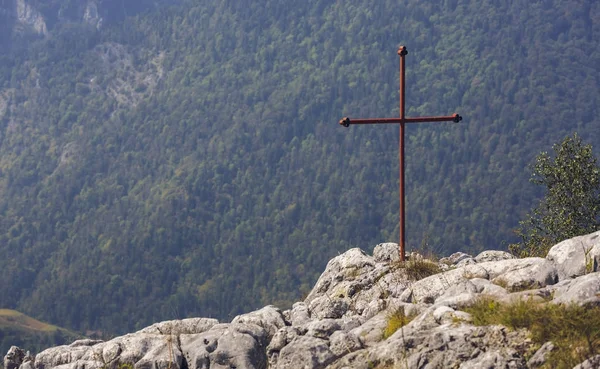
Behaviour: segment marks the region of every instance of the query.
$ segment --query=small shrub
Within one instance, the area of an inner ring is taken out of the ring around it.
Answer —
[[[403,327],[409,323],[414,319],[415,315],[413,314],[406,314],[403,306],[401,306],[388,315],[387,325],[386,326],[383,333],[383,338],[386,339],[392,335],[399,329]]]

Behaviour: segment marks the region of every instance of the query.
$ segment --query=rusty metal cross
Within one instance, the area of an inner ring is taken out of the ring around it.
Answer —
[[[399,135],[399,194],[400,204],[399,227],[399,246],[400,260],[405,262],[405,204],[404,200],[405,196],[405,192],[404,179],[405,175],[404,156],[405,146],[404,139],[405,123],[412,123],[441,122],[459,122],[463,119],[459,114],[455,114],[448,116],[419,117],[409,118],[405,117],[405,57],[408,53],[406,46],[400,46],[397,53],[400,57],[400,87],[399,91],[400,99],[400,104],[399,117],[395,118],[380,118],[352,119],[344,116],[338,123],[344,127],[348,127],[352,124],[382,124],[399,123],[400,128]]]

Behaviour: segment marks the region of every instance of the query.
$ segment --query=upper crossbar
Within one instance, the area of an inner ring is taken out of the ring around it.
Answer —
[[[460,122],[462,118],[459,114],[455,113],[455,114],[447,116],[425,117],[402,118],[398,117],[392,118],[378,118],[356,119],[352,119],[348,117],[342,118],[339,122],[340,125],[347,127],[352,124],[375,124],[406,123],[416,123],[439,122],[452,122],[456,123]]]

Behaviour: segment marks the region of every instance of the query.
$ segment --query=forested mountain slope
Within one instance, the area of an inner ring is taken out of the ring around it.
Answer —
[[[600,4],[595,1],[394,1],[362,2],[263,0],[253,2],[196,0],[139,14],[99,27],[71,21],[0,55],[0,231],[1,269],[0,304],[68,328],[121,333],[160,320],[197,315],[224,318],[269,303],[284,304],[307,292],[330,257],[357,245],[363,247],[397,239],[397,127],[340,127],[337,123],[342,116],[396,116],[398,112],[398,44],[407,45],[407,116],[459,113],[465,117],[462,123],[410,126],[407,130],[407,226],[409,245],[416,248],[424,238],[439,253],[504,247],[513,237],[511,230],[540,194],[528,181],[526,166],[540,152],[574,131],[593,145],[599,136],[600,76]]]

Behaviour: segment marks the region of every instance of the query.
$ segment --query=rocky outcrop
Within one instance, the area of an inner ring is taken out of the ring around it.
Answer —
[[[198,318],[160,322],[139,331],[109,341],[79,340],[70,345],[51,348],[40,353],[34,358],[17,347],[12,347],[4,359],[5,369],[103,369],[132,367],[136,369],[269,368],[275,369],[320,368],[539,368],[547,361],[554,347],[551,342],[535,347],[526,330],[511,330],[500,325],[474,326],[472,316],[461,309],[483,296],[502,301],[525,299],[557,304],[600,305],[600,272],[596,271],[597,233],[560,243],[551,250],[547,258],[516,259],[510,254],[500,251],[486,251],[476,256],[457,253],[441,260],[437,266],[442,272],[414,281],[407,269],[419,267],[422,256],[411,253],[408,264],[399,262],[396,244],[378,244],[372,257],[359,249],[352,249],[330,261],[307,298],[286,311],[270,306],[236,317],[229,323],[219,323],[216,319]],[[390,320],[401,312],[402,317],[412,317],[410,322],[394,332],[387,330]],[[581,361],[579,368],[597,368],[598,356]]]
[[[103,18],[99,14],[98,8],[96,3],[90,0],[86,5],[83,16],[83,21],[88,24],[93,26],[98,30],[102,28]]]
[[[40,12],[34,8],[24,0],[16,0],[16,8],[15,6],[16,13],[15,15],[17,20],[20,24],[29,28],[38,34],[43,35],[47,35],[48,33],[46,22]]]
[[[550,249],[546,258],[556,266],[558,274],[561,279],[568,278],[574,278],[589,273],[599,271],[600,255],[600,231],[591,234],[566,240],[556,245]]]

